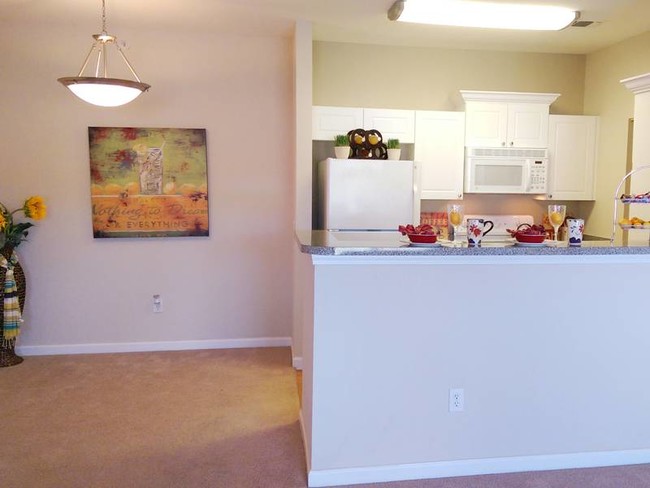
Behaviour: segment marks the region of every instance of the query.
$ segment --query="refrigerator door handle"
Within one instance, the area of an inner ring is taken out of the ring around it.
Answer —
[[[413,221],[414,225],[419,225],[421,217],[420,218],[421,210],[421,190],[420,186],[421,180],[421,163],[414,160],[413,167]]]

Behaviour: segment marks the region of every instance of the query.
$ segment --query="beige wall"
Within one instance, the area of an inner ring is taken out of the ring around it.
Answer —
[[[121,25],[119,35],[130,43],[129,57],[144,81],[151,83],[151,91],[126,107],[109,109],[86,105],[56,82],[57,77],[74,75],[91,44],[90,32],[74,32],[66,25],[0,25],[2,43],[0,89],[3,95],[0,123],[0,201],[14,208],[28,195],[41,194],[46,198],[51,213],[30,232],[30,240],[19,248],[28,279],[28,295],[24,327],[19,346],[66,345],[290,337],[291,333],[294,196],[294,147],[287,135],[293,133],[293,53],[291,39],[221,36],[204,32],[154,32],[127,25]],[[92,238],[87,126],[192,127],[207,128],[210,229],[209,238],[99,239]],[[164,313],[152,314],[152,294],[163,295]]]
[[[559,114],[582,114],[585,72],[585,57],[581,55],[538,54],[400,47],[322,42],[314,42],[314,105],[328,105],[436,110],[463,110],[459,89],[561,93],[561,97],[551,106],[551,112]]]
[[[464,110],[460,89],[477,90],[561,93],[560,97],[551,107],[551,112],[558,114],[582,114],[585,77],[585,55],[540,54],[399,47],[321,42],[314,42],[314,105],[325,105],[416,109],[429,110]],[[464,201],[467,213],[500,214],[506,213],[529,214],[537,221],[541,220],[548,203],[525,196],[502,196],[466,195]],[[580,216],[589,212],[592,203],[567,202],[569,215]],[[446,201],[423,201],[422,211],[441,211],[445,209]]]
[[[606,236],[610,236],[613,213],[613,202],[614,192],[619,181],[625,174],[625,167],[627,143],[628,121],[634,115],[634,95],[621,84],[619,80],[650,72],[650,33],[646,33],[587,56],[585,91],[585,113],[600,115],[600,133],[599,160],[597,170],[596,195],[597,200],[589,219],[590,232]]]

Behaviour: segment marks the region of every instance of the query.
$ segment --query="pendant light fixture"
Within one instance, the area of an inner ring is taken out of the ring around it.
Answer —
[[[120,106],[130,102],[149,89],[151,85],[141,82],[137,74],[117,42],[117,37],[107,34],[106,25],[106,17],[105,0],[102,0],[102,32],[92,36],[95,40],[77,76],[59,78],[58,81],[68,88],[79,98],[91,104],[106,107]],[[112,78],[108,77],[107,66],[107,45],[114,45],[135,79],[131,80]],[[96,54],[95,72],[93,76],[82,76],[88,66],[93,54]]]
[[[502,3],[466,0],[396,0],[389,10],[388,15],[389,20],[417,23],[452,26],[504,29],[529,30],[560,30],[566,27],[579,18],[579,13],[570,9],[557,6],[509,3]]]

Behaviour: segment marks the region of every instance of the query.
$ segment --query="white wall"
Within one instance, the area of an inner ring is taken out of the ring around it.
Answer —
[[[313,353],[305,355],[305,372],[314,369],[302,396],[312,402],[310,486],[315,486],[513,471],[649,462],[650,456],[649,390],[643,386],[649,365],[650,333],[641,310],[630,308],[621,314],[619,303],[642,303],[647,294],[644,285],[650,266],[649,256],[471,256],[466,258],[445,256],[315,256]],[[449,412],[449,389],[464,388],[465,410],[458,413]],[[634,401],[620,401],[625,392],[634,392]]]
[[[90,33],[56,23],[49,25],[0,25],[0,91],[3,95],[0,125],[0,201],[15,208],[30,194],[43,194],[49,207],[49,218],[39,223],[19,250],[28,279],[28,295],[20,346],[81,345],[95,343],[118,343],[290,337],[292,316],[293,182],[294,164],[292,50],[290,38],[220,36],[210,32],[156,32],[121,24],[119,36],[130,41],[129,59],[152,89],[138,100],[122,108],[97,108],[81,102],[55,81],[58,77],[75,75],[91,43]],[[207,128],[210,231],[209,238],[97,239],[92,238],[87,126]],[[152,314],[152,294],[162,294],[165,310],[163,314]]]
[[[312,154],[311,127],[312,105],[312,24],[305,21],[298,21],[295,28],[294,37],[295,126],[296,155],[295,176],[295,218],[294,225],[296,230],[311,230],[312,202]],[[293,245],[293,260],[294,272],[293,281],[294,291],[292,341],[292,353],[294,366],[302,369],[302,349],[304,320],[303,315],[303,302],[301,298],[303,282],[301,262],[304,258],[297,245]]]

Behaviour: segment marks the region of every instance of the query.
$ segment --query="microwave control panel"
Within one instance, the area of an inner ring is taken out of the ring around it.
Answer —
[[[532,160],[530,163],[530,176],[528,192],[531,193],[545,193],[547,189],[548,162],[545,158],[540,160]]]

